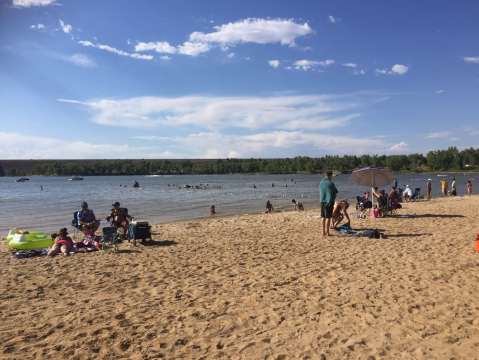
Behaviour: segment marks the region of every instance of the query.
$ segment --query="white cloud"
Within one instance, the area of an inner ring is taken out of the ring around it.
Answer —
[[[63,32],[69,34],[73,29],[72,25],[66,23],[60,19],[59,18],[59,23]]]
[[[45,29],[45,25],[40,23],[38,24],[34,25],[36,24],[30,26],[30,29],[37,30],[41,30]]]
[[[168,153],[157,148],[147,147],[135,147],[125,144],[98,144],[75,140],[66,140],[54,138],[35,136],[6,132],[0,132],[0,153],[4,159],[73,159],[96,158],[149,158],[170,157]]]
[[[467,63],[472,63],[479,64],[479,56],[475,56],[477,57],[464,57],[464,61]]]
[[[303,59],[302,60],[298,60],[293,63],[293,67],[297,70],[298,70],[308,71],[319,65],[318,61]]]
[[[393,145],[390,147],[390,151],[398,153],[404,152],[408,150],[408,145],[406,142],[402,141],[398,143]]]
[[[336,24],[337,23],[337,19],[332,15],[329,15],[328,18],[329,22],[333,24]]]
[[[93,122],[107,126],[139,128],[172,127],[186,127],[194,126],[215,131],[226,128],[238,128],[254,130],[266,128],[287,130],[308,129],[326,129],[344,126],[351,120],[359,116],[357,109],[371,99],[356,95],[291,95],[293,96],[234,97],[193,96],[175,97],[141,97],[122,99],[103,99],[84,101],[59,99],[59,101],[82,105],[88,108],[93,114]]]
[[[96,67],[96,63],[91,58],[84,54],[78,53],[77,53],[65,58],[65,60],[75,65],[82,67],[90,68],[92,67]]]
[[[54,4],[57,0],[12,0],[12,5],[19,8],[26,7],[42,6],[46,6]]]
[[[108,45],[100,44],[89,41],[80,40],[78,43],[83,46],[87,47],[91,47],[112,53],[122,56],[136,59],[147,60],[153,60],[154,57],[152,55],[148,55],[135,53],[131,53],[112,47]]]
[[[231,47],[243,43],[268,44],[279,43],[283,45],[295,46],[295,40],[299,37],[307,35],[313,32],[308,23],[301,24],[297,23],[290,19],[272,19],[248,18],[239,21],[218,26],[214,26],[214,31],[209,33],[199,32],[194,32],[189,35],[189,39],[181,44],[176,46],[164,41],[158,42],[139,42],[135,47],[136,52],[154,51],[165,54],[179,54],[191,56],[197,56],[207,52],[218,45],[223,51],[227,51]]]
[[[206,43],[195,42],[191,42],[187,41],[178,47],[178,53],[180,54],[192,56],[197,56],[210,50],[210,45]]]
[[[171,57],[167,55],[164,55],[160,56],[161,61],[162,60],[166,60],[164,61],[168,60],[171,60]]]
[[[167,42],[139,42],[135,47],[135,51],[137,52],[150,51],[155,51],[162,54],[173,54],[177,53],[177,51],[176,47]]]
[[[396,64],[391,67],[391,72],[398,75],[403,75],[407,73],[409,69],[409,67],[405,65],[400,64]]]
[[[441,89],[437,90],[434,92],[437,94],[441,94],[445,93],[445,90]]]
[[[343,63],[342,66],[350,68],[357,68],[358,65],[355,63]]]
[[[354,69],[353,72],[354,75],[364,75],[366,74],[366,70],[364,69]]]
[[[209,33],[195,32],[190,35],[190,41],[204,43],[214,43],[228,45],[230,46],[241,43],[246,43],[267,44],[278,43],[285,45],[294,46],[296,38],[310,34],[313,32],[308,23],[300,24],[295,22],[291,19],[272,19],[248,18],[243,20],[214,27],[215,31]]]
[[[406,74],[409,70],[409,67],[405,65],[401,64],[395,64],[389,69],[379,69],[379,68],[375,70],[376,74],[385,75],[397,75],[401,76]]]
[[[227,56],[230,60],[231,59],[235,57],[235,53],[234,52],[230,52],[232,53],[227,54]]]
[[[278,60],[269,60],[268,63],[271,67],[276,68],[278,68],[280,65],[280,61]]]
[[[335,64],[335,60],[329,59],[321,61],[320,61],[317,63],[321,66],[325,67]]]
[[[445,139],[450,138],[452,134],[451,133],[450,131],[441,131],[439,132],[433,132],[426,135],[426,139]]]
[[[301,59],[294,62],[293,65],[294,69],[299,70],[307,71],[312,70],[318,66],[325,67],[327,67],[332,65],[336,62],[334,60],[330,59],[319,61],[305,59]]]

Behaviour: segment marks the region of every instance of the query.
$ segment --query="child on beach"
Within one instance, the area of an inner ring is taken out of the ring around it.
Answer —
[[[72,239],[68,236],[68,232],[66,228],[61,228],[58,235],[59,236],[55,236],[54,243],[50,249],[48,253],[48,256],[53,256],[57,254],[61,253],[64,255],[69,255],[71,250],[73,249],[73,243]],[[57,234],[53,234],[52,237],[55,235]]]
[[[466,191],[469,196],[473,195],[472,194],[472,183],[471,179],[468,179],[466,185]]]

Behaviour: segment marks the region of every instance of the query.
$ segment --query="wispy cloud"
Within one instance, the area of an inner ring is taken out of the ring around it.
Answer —
[[[274,68],[278,68],[280,65],[280,61],[278,60],[269,60],[268,62],[269,66],[273,67]]]
[[[50,137],[44,137],[20,134],[21,133],[0,132],[0,152],[3,159],[53,159],[51,158],[62,159],[106,158],[148,158],[171,157],[171,153],[165,152],[158,148],[142,146],[138,147],[125,144],[94,143],[75,140],[66,140]]]
[[[62,102],[69,102],[86,106],[93,114],[92,120],[98,124],[109,126],[138,128],[173,127],[187,127],[194,126],[211,130],[240,128],[254,130],[267,128],[292,130],[299,129],[327,129],[344,126],[350,121],[359,116],[358,110],[363,104],[372,102],[374,96],[350,95],[295,95],[294,96],[238,97],[189,96],[179,97],[141,97],[122,99],[103,99],[83,101],[61,99]]]
[[[329,22],[333,24],[336,24],[337,23],[337,19],[332,15],[329,15],[328,18]]]
[[[70,56],[65,57],[64,60],[73,64],[77,66],[88,68],[96,67],[97,65],[94,60],[87,56],[87,55],[79,53],[77,53]]]
[[[437,94],[442,94],[446,92],[445,90],[441,89],[437,90],[434,92]]]
[[[350,68],[356,68],[359,66],[355,63],[351,63],[352,62],[348,63],[343,63],[342,66]]]
[[[12,4],[14,7],[21,8],[26,8],[38,6],[46,6],[55,4],[57,0],[12,0]]]
[[[30,29],[35,30],[43,30],[45,29],[45,25],[41,23],[37,24],[34,24],[30,26]]]
[[[90,41],[81,40],[77,42],[79,43],[79,44],[86,47],[90,47],[109,52],[118,55],[131,58],[145,60],[152,60],[155,58],[151,55],[149,55],[134,53],[127,52],[113,47],[108,45],[102,44],[94,43]]]
[[[178,53],[180,54],[192,56],[197,56],[210,50],[210,46],[208,43],[194,42],[187,41],[178,47]]]
[[[62,31],[67,34],[71,33],[73,29],[72,25],[65,23],[63,20],[59,19],[59,23]]]
[[[300,59],[302,60],[298,60],[293,63],[293,68],[297,70],[301,70],[306,71],[312,70],[319,66],[323,67],[327,67],[332,65],[336,62],[334,60],[330,59],[320,61],[304,59]]]
[[[150,51],[154,51],[163,54],[176,54],[177,52],[177,48],[169,43],[164,41],[162,42],[139,42],[135,47],[135,51],[137,52]]]
[[[452,133],[449,131],[442,131],[438,132],[432,132],[426,135],[426,139],[446,139],[451,137]]]
[[[464,57],[464,61],[467,63],[470,63],[479,64],[479,56],[475,56],[473,57]]]

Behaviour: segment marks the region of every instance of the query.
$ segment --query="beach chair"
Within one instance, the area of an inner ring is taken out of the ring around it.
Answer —
[[[118,245],[120,242],[120,237],[117,232],[117,228],[113,227],[109,226],[111,227],[104,227],[102,230],[102,234],[100,242],[102,247],[102,251],[108,251],[113,249],[114,252],[118,251]]]

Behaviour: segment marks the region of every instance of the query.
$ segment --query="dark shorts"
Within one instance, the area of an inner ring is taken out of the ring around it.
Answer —
[[[334,205],[334,203],[321,203],[321,217],[324,218],[331,218],[332,216]]]

